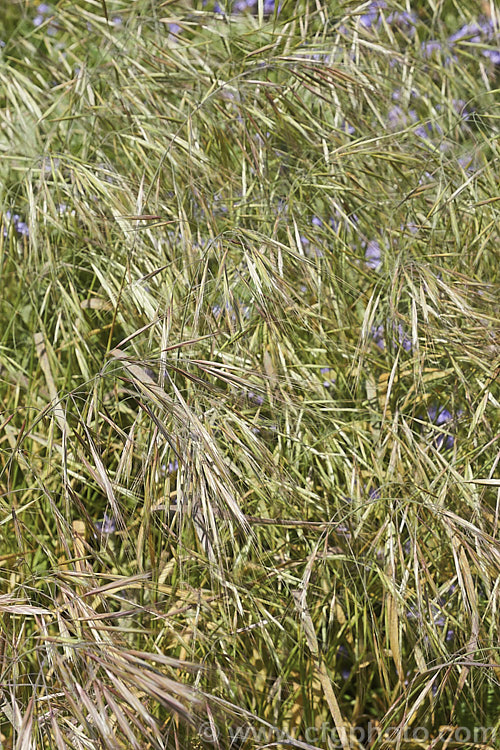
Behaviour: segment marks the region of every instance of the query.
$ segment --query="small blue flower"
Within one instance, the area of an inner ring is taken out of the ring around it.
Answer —
[[[341,126],[341,130],[345,133],[349,135],[351,135],[355,133],[355,128],[349,123],[345,120],[344,119]]]
[[[454,421],[454,415],[446,408],[432,403],[428,408],[428,416],[430,421],[437,426],[441,427]],[[436,438],[435,443],[437,448],[439,449],[443,446],[446,450],[454,447],[454,435],[440,433]],[[456,416],[459,416],[464,412],[458,411]]]
[[[452,104],[454,109],[460,116],[464,120],[468,120],[471,116],[471,111],[467,110],[465,101],[461,99],[453,99]]]
[[[114,533],[116,530],[116,523],[113,517],[109,516],[105,513],[103,520],[95,523],[95,527],[98,532],[104,535],[108,535]]]
[[[264,402],[264,397],[251,391],[247,394],[249,400],[253,401],[255,403],[259,406],[261,406]]]
[[[429,59],[434,53],[441,53],[443,50],[443,45],[441,41],[435,40],[430,40],[426,42],[422,42],[421,47],[421,51],[422,55],[425,59]]]
[[[258,0],[236,0],[231,7],[231,13],[238,14],[248,11],[254,13],[258,10]],[[275,10],[275,0],[264,0],[263,7],[263,14],[267,16],[273,14]],[[220,6],[217,3],[214,9],[217,12],[221,12]],[[277,12],[279,13],[282,5],[280,5]]]
[[[472,174],[477,169],[474,165],[475,154],[464,154],[457,159],[458,164],[468,173]]]
[[[401,323],[399,323],[397,327],[397,337],[399,342],[405,351],[407,352],[411,351],[412,347],[412,341],[405,332]]]
[[[419,230],[420,227],[414,223],[410,222],[406,224],[402,223],[400,224],[400,228],[402,232],[408,232],[412,234],[416,234]]]
[[[375,345],[383,351],[385,350],[384,325],[380,323],[380,325],[371,327],[371,336]]]
[[[373,0],[370,4],[368,8],[368,12],[360,16],[360,24],[366,28],[370,28],[376,21],[380,22],[380,9],[386,8],[386,4],[385,0]]]
[[[483,50],[482,53],[483,56],[488,58],[492,63],[496,65],[500,65],[500,50],[496,50],[493,49],[489,50]]]
[[[25,221],[19,221],[17,224],[16,231],[22,236],[29,236],[29,228]]]
[[[37,8],[37,14],[33,21],[34,26],[37,27],[41,25],[45,20],[45,15],[52,13],[51,12],[51,7],[46,3],[40,3]]]
[[[387,15],[387,24],[395,26],[405,31],[411,36],[415,33],[415,25],[417,21],[417,18],[414,12],[403,11],[403,12],[396,11]]]
[[[377,270],[382,266],[381,251],[380,245],[377,241],[373,240],[367,243],[365,253],[365,263],[367,267],[373,270]]]
[[[432,137],[435,135],[440,135],[442,132],[441,128],[437,122],[431,122],[429,121],[418,126],[414,131],[416,135],[423,139],[427,139]]]
[[[407,353],[412,350],[412,341],[405,332],[401,323],[397,323],[399,325],[393,324],[392,344],[395,346],[399,343]],[[371,337],[375,345],[383,351],[385,350],[385,339],[384,335],[385,331],[383,324],[371,327]]]
[[[449,41],[453,43],[454,42],[464,40],[474,43],[478,43],[481,41],[481,37],[484,31],[480,24],[475,21],[470,23],[466,24],[449,37]]]
[[[323,386],[327,388],[330,388],[334,383],[335,385],[335,378],[334,378],[332,369],[329,367],[323,367],[321,368],[320,369],[320,373],[325,376],[328,376],[329,379],[325,379],[323,382]]]
[[[402,106],[396,105],[389,110],[387,117],[390,128],[393,129],[404,127],[411,122],[415,122],[417,118],[416,112],[412,109],[408,111],[403,110]]]
[[[451,412],[446,408],[437,406],[434,404],[428,407],[428,415],[430,420],[438,426],[445,424],[453,419]]]
[[[11,224],[15,232],[19,235],[23,237],[29,237],[29,228],[27,223],[21,220],[19,214],[12,214],[11,210],[6,210],[4,214],[4,222],[3,231],[4,237],[8,237],[8,224]]]

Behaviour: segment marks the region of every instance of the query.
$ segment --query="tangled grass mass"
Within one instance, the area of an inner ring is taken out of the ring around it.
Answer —
[[[45,3],[11,0],[0,8],[0,749],[145,750],[256,748],[445,750],[500,747],[500,453],[499,136],[500,12],[494,1],[234,0],[82,0]]]

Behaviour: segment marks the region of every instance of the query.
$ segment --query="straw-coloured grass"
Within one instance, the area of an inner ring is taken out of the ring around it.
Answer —
[[[247,11],[192,3],[83,2],[51,6],[15,2],[1,12],[4,45],[0,50],[0,267],[2,276],[0,362],[0,746],[7,748],[179,748],[244,746],[355,747],[384,746],[383,732],[398,726],[400,748],[416,748],[415,729],[456,748],[458,727],[473,744],[494,744],[499,725],[499,547],[498,60],[498,22],[493,5],[426,4],[285,2],[279,10],[261,1]]]

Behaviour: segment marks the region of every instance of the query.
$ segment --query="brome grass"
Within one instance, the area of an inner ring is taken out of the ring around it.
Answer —
[[[495,747],[499,727],[499,536],[498,14],[494,4],[307,2],[213,4],[65,0],[51,5],[14,1],[0,12],[0,214],[0,400],[0,746],[6,748],[100,748],[303,747]]]

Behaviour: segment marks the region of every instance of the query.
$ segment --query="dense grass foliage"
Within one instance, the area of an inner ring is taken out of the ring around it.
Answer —
[[[221,5],[144,0],[62,1],[52,5],[12,1],[0,11],[0,272],[0,746],[6,748],[184,748],[233,747],[384,747],[384,731],[398,727],[400,748],[428,747],[414,738],[450,740],[448,747],[494,746],[499,725],[499,432],[499,18],[493,3],[294,2]]]

